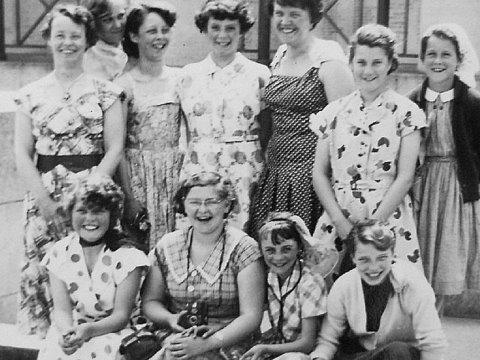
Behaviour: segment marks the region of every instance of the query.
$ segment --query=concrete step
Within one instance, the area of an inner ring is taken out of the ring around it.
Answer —
[[[0,360],[36,360],[42,341],[36,335],[24,335],[19,332],[16,326],[12,324],[0,323]]]

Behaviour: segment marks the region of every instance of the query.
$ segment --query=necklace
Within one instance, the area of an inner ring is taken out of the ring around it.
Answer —
[[[82,247],[93,247],[103,243],[104,241],[103,237],[102,237],[96,241],[92,242],[90,242],[82,238],[80,238],[79,242]]]
[[[83,71],[75,78],[70,82],[67,83],[68,85],[61,81],[55,71],[54,72],[54,77],[61,90],[63,94],[62,100],[66,102],[70,100],[71,96],[71,91],[72,87],[86,74]]]

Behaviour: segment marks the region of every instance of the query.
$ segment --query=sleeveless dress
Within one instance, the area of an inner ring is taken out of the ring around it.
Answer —
[[[239,206],[231,212],[229,219],[230,224],[242,230],[248,219],[251,189],[255,187],[258,177],[263,166],[263,158],[259,138],[259,125],[256,118],[262,108],[262,91],[270,75],[269,69],[265,66],[251,61],[238,52],[234,60],[223,68],[218,67],[209,54],[203,61],[184,66],[184,75],[180,87],[181,106],[185,114],[188,131],[188,151],[183,165],[181,178],[184,178],[201,171],[213,171],[228,177],[234,184]],[[186,218],[181,221],[186,225]]]
[[[322,63],[333,60],[346,60],[339,45],[335,41],[318,40],[319,45],[316,49],[317,66],[311,68],[301,76],[272,75],[270,81],[265,90],[265,101],[272,114],[272,135],[267,146],[267,162],[258,182],[258,186],[252,204],[249,233],[254,236],[270,211],[288,211],[301,217],[312,232],[321,213],[321,208],[312,184],[312,170],[317,139],[316,134],[309,130],[309,116],[323,109],[328,103],[323,84],[319,78],[318,73]],[[287,50],[286,45],[281,45],[278,50],[271,64],[272,69],[278,67]]]
[[[332,174],[332,184],[336,200],[344,213],[352,223],[370,218],[374,213],[397,176],[397,164],[402,138],[426,126],[424,113],[413,102],[391,90],[384,91],[371,104],[365,105],[358,90],[331,103],[321,112],[312,116],[312,130],[316,131],[324,140],[329,142],[330,161]],[[418,241],[410,196],[406,195],[404,199],[389,218],[388,223],[395,235],[395,255],[400,259],[414,263],[421,272],[422,268]],[[336,229],[328,213],[324,212],[318,221],[313,237],[320,239],[320,243],[333,245],[337,237]]]
[[[109,82],[98,79],[86,74],[78,78],[65,93],[63,100],[51,95],[58,90],[58,83],[52,73],[20,89],[15,100],[19,111],[27,115],[31,120],[36,154],[49,156],[88,155],[96,154],[101,157],[104,153],[103,124],[104,113],[118,98],[123,99],[123,93],[121,88]],[[66,235],[57,233],[43,218],[32,194],[28,192],[24,199],[24,256],[21,269],[19,300],[19,311],[17,315],[17,321],[23,333],[34,333],[43,338],[50,324],[51,298],[48,289],[48,275],[40,263],[49,247]],[[49,171],[40,174],[44,186],[51,195],[52,200],[62,203],[65,193],[78,178],[85,176],[91,171],[87,168],[74,172],[60,164]],[[71,231],[70,223],[65,223],[66,232]]]
[[[173,197],[177,188],[183,157],[179,147],[181,112],[177,91],[177,87],[180,70],[165,66],[161,75],[157,78],[152,79],[143,75],[135,68],[121,76],[116,82],[126,90],[128,104],[126,153],[133,196],[146,207],[151,225],[149,243],[149,249],[153,248],[158,240],[167,233],[175,230],[175,213],[173,209]]]

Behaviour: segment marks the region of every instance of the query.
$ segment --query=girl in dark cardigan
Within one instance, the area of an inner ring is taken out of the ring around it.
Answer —
[[[410,98],[426,112],[429,127],[424,133],[424,162],[419,172],[420,178],[415,185],[415,192],[418,233],[425,273],[437,296],[437,308],[441,311],[445,295],[459,295],[466,289],[480,289],[480,253],[477,249],[480,238],[480,207],[479,203],[480,161],[480,94],[465,83],[474,84],[474,74],[478,67],[478,61],[463,30],[457,24],[439,24],[428,29],[421,41],[421,60],[427,77],[423,84],[410,94]]]

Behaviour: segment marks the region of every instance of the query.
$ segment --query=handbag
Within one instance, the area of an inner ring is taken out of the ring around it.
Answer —
[[[155,325],[151,324],[137,329],[131,334],[122,339],[119,349],[120,354],[124,356],[125,360],[147,360],[158,352],[162,347],[163,342],[165,339],[171,332],[166,329],[158,329]]]

